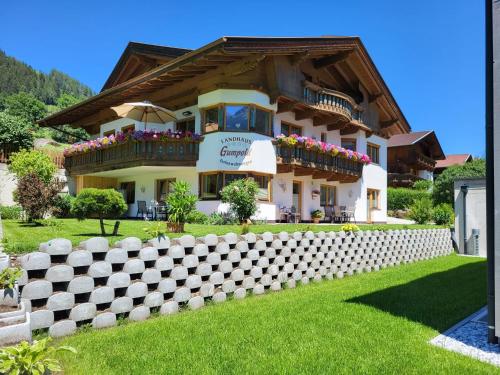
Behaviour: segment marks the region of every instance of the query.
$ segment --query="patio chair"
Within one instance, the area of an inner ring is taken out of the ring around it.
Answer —
[[[153,214],[151,210],[147,207],[146,201],[137,201],[137,210],[136,217],[140,217],[146,219],[150,217],[151,218],[153,218]]]
[[[324,219],[326,222],[330,222],[332,223],[334,222],[334,218],[333,207],[331,206],[325,206],[324,208],[324,212],[325,214]]]
[[[293,223],[299,223],[301,219],[301,215],[297,210],[295,206],[292,206],[290,212],[290,219],[291,219]]]
[[[342,213],[341,208],[340,206],[334,206],[334,210],[333,219],[334,217],[333,221],[338,223],[342,223],[343,221],[343,217]]]
[[[352,219],[356,225],[356,222],[354,214],[354,207],[350,206],[348,206],[346,212],[346,218],[349,223]]]

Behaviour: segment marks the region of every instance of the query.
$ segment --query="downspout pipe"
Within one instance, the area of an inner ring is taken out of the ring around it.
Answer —
[[[463,216],[462,228],[463,248],[463,252],[464,254],[468,254],[467,236],[467,213],[466,209],[467,205],[467,200],[468,186],[463,184],[460,188],[462,194]]]
[[[494,173],[494,60],[493,19],[493,0],[485,0],[485,40],[486,44],[485,49],[485,114],[486,158],[486,210],[487,232],[487,298],[488,320],[488,343],[498,343],[498,338],[495,333],[495,226]],[[499,18],[496,22],[500,22]]]

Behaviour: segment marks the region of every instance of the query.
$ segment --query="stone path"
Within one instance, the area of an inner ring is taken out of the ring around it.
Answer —
[[[500,367],[500,345],[496,344],[489,344],[487,341],[487,311],[485,307],[473,314],[430,341],[430,343],[448,350],[456,352]]]
[[[415,224],[415,221],[411,220],[398,218],[394,217],[389,217],[388,215],[387,220],[387,224]]]

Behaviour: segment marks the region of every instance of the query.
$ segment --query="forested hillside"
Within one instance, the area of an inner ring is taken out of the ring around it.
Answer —
[[[77,98],[84,98],[93,95],[92,90],[87,86],[65,74],[54,69],[48,74],[35,70],[30,66],[12,57],[6,55],[4,51],[0,50],[0,102],[7,96],[23,92],[30,93],[45,104],[52,105],[57,104],[57,99],[64,94],[68,94]]]

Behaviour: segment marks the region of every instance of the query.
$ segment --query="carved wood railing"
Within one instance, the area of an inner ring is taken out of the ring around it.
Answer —
[[[308,168],[318,171],[332,172],[332,175],[343,176],[345,180],[350,180],[355,181],[361,177],[364,164],[360,161],[356,161],[339,156],[333,156],[329,154],[307,149],[303,147],[293,147],[276,144],[276,152],[278,164],[286,164]]]
[[[101,149],[93,150],[83,153],[67,156],[65,160],[65,168],[72,174],[85,174],[93,172],[126,168],[137,166],[195,166],[198,159],[199,151],[199,141],[131,141]]]

